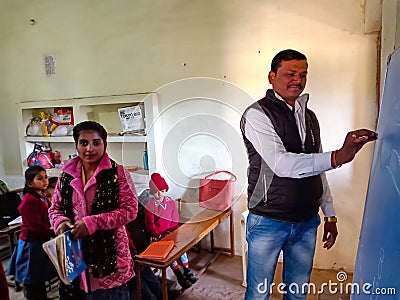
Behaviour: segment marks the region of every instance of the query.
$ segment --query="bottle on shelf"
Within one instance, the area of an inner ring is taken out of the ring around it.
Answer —
[[[146,148],[143,153],[143,164],[144,170],[149,170],[148,161],[148,154]]]

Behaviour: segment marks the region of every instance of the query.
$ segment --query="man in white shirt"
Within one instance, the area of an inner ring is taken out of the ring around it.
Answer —
[[[359,129],[348,133],[342,147],[338,150],[330,152],[322,152],[319,124],[315,114],[307,108],[308,94],[301,95],[306,85],[308,66],[306,56],[297,51],[288,49],[280,52],[273,58],[268,78],[273,88],[268,90],[265,97],[249,106],[242,116],[241,128],[249,159],[248,180],[248,200],[249,214],[247,222],[248,262],[246,300],[269,299],[278,256],[282,249],[284,260],[283,279],[284,285],[284,300],[306,299],[307,289],[302,292],[302,286],[309,282],[314,256],[317,228],[321,222],[318,213],[320,206],[325,216],[323,247],[329,249],[334,245],[337,235],[336,219],[330,191],[324,172],[335,168],[354,159],[356,153],[368,142],[376,140],[378,133],[365,129]]]

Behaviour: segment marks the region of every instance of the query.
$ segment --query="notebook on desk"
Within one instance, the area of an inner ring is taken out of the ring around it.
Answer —
[[[10,222],[8,222],[8,226],[19,224],[23,223],[22,222],[22,217],[20,216],[18,217],[15,218],[15,219]]]
[[[136,256],[140,258],[155,259],[164,259],[171,251],[174,246],[175,242],[172,240],[164,240],[160,241],[157,241],[150,244],[143,252],[138,255]]]

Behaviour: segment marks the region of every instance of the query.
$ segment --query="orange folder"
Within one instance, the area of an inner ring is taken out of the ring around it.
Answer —
[[[150,244],[143,252],[138,255],[137,256],[141,258],[154,259],[164,259],[170,252],[174,246],[175,241],[171,240],[163,240],[161,241],[157,241]]]

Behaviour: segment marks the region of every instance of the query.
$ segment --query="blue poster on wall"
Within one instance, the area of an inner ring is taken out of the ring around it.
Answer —
[[[354,290],[350,299],[400,299],[400,167],[400,51],[398,50],[391,55],[387,67],[386,77],[378,122],[377,130],[379,137],[375,144],[372,164],[360,238],[353,281]]]

